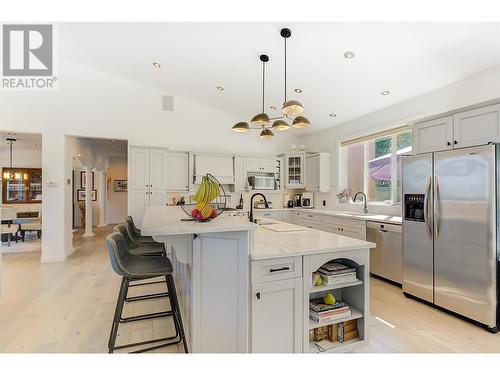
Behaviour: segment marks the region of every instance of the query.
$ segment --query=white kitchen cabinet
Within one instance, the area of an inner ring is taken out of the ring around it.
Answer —
[[[237,156],[235,160],[236,169],[235,172],[235,183],[234,192],[243,192],[248,190],[247,169],[247,159],[242,157]]]
[[[306,189],[310,191],[329,192],[331,188],[331,153],[315,153],[317,154],[306,155]]]
[[[130,147],[128,165],[129,163],[129,174],[128,189],[149,189],[149,166],[150,162],[149,151],[151,151],[147,148],[142,148]]]
[[[254,209],[254,216],[257,217],[269,218],[277,220],[282,220],[282,212],[278,210],[274,211],[270,210],[262,211],[257,210],[259,209]]]
[[[303,188],[305,185],[305,152],[297,152],[285,154],[285,188]]]
[[[436,119],[416,124],[412,127],[412,151],[417,154],[444,150],[453,148],[453,117],[451,116]]]
[[[168,181],[168,149],[164,148],[153,148],[132,146],[129,148],[128,171],[129,188],[127,193],[128,199],[128,212],[140,228],[146,207],[150,206],[166,204]]]
[[[145,189],[128,189],[128,214],[133,217],[134,222],[139,228],[142,226],[142,222],[145,210],[149,205],[149,190]]]
[[[490,142],[500,142],[500,104],[498,104],[458,113],[453,116],[454,148],[466,147],[486,144]]]
[[[149,188],[154,189],[167,189],[167,154],[167,150],[163,149],[150,149],[149,156]]]
[[[235,184],[235,155],[214,154],[194,153],[194,173],[195,183],[199,184],[203,176],[209,173],[218,179],[221,184]]]
[[[168,152],[167,161],[167,172],[168,170],[167,189],[170,191],[189,191],[189,154],[184,152]]]
[[[295,211],[282,211],[282,216],[281,220],[284,222],[290,223],[292,224],[296,224],[296,219],[297,215]]]
[[[339,218],[334,216],[326,216],[325,219],[324,229],[325,231],[345,236],[359,239],[366,240],[366,225],[365,221],[361,220]]]
[[[256,173],[276,173],[276,162],[275,158],[270,159],[250,158],[246,158],[246,166],[247,172]]]
[[[303,278],[296,278],[267,282],[256,283],[252,285],[252,353],[297,353],[302,352],[303,310],[302,296],[303,292]]]

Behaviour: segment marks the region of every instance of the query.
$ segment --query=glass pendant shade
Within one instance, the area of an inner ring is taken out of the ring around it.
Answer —
[[[265,113],[261,113],[256,115],[251,119],[251,122],[257,125],[263,126],[264,125],[269,125],[270,123],[270,121],[269,116]]]
[[[271,139],[274,137],[274,133],[270,130],[268,129],[263,129],[261,133],[260,134],[260,138],[266,140]]]
[[[249,127],[248,123],[244,122],[240,122],[236,124],[232,127],[233,132],[234,131],[240,133],[244,133],[249,131]]]
[[[285,115],[290,115],[295,116],[301,114],[304,110],[303,106],[299,101],[295,100],[289,100],[283,105],[282,112]]]
[[[286,121],[282,120],[275,120],[272,126],[273,131],[274,130],[280,131],[285,131],[290,129],[290,126]]]
[[[12,179],[11,178],[11,172],[9,171],[5,171],[7,172],[3,172],[3,179],[8,180]]]
[[[293,127],[295,128],[302,129],[310,127],[310,122],[306,117],[302,116],[297,116],[294,120],[292,124]]]

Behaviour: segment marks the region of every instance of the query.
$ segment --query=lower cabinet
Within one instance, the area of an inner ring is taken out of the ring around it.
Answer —
[[[140,228],[142,224],[143,217],[147,207],[152,206],[160,206],[166,204],[167,196],[167,191],[162,189],[153,189],[149,190],[141,189],[136,190],[128,190],[128,213],[133,219],[136,225]]]
[[[303,307],[302,299],[303,291],[303,278],[294,278],[292,279],[280,280],[276,281],[255,283],[252,287],[252,353],[285,353],[302,352],[302,343],[303,321],[302,317]]]

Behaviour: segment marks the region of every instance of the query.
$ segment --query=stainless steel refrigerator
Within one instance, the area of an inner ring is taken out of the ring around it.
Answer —
[[[497,243],[497,202],[499,198],[499,161],[500,149],[495,145],[487,145],[402,157],[403,226],[403,290],[405,294],[414,296],[483,324],[492,332],[497,331],[498,280],[497,271],[500,258]]]

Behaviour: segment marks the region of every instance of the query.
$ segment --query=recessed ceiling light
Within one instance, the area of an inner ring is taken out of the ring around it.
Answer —
[[[381,95],[385,96],[390,94],[390,91],[386,90],[382,91],[381,90],[380,95]]]
[[[220,86],[215,87],[218,89],[216,90],[223,91],[224,91],[224,87]]]
[[[333,118],[337,116],[335,115],[337,114],[331,113],[330,112],[329,117]]]
[[[269,107],[271,110],[275,110],[278,108],[276,106],[272,105]]]
[[[344,57],[347,59],[351,59],[355,57],[355,53],[351,51],[348,51],[344,53]]]
[[[153,66],[157,68],[160,68],[161,66],[162,65],[158,62],[153,62]]]
[[[297,88],[293,90],[297,93],[302,93],[302,89],[298,88]]]

